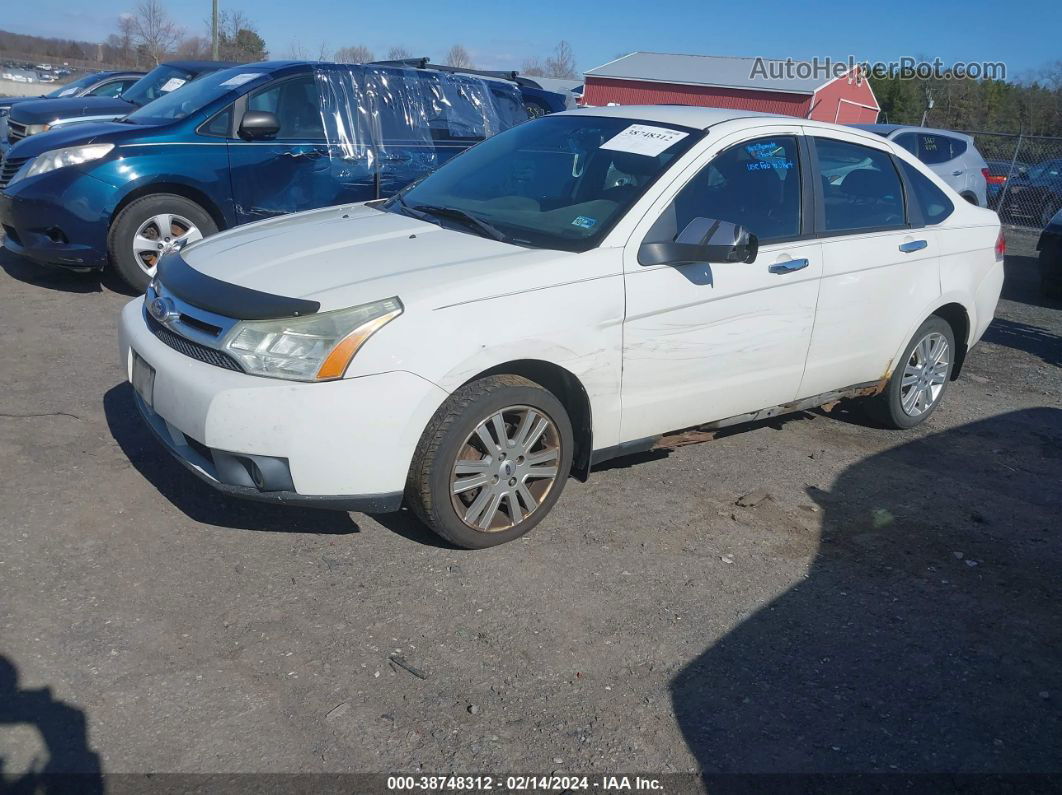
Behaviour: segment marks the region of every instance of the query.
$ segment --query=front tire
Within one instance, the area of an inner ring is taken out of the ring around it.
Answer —
[[[456,391],[439,409],[423,433],[407,481],[407,504],[428,527],[455,545],[473,550],[502,544],[524,535],[543,519],[559,498],[571,469],[573,442],[571,423],[563,404],[549,391],[527,379],[512,375],[495,375],[467,384]]]
[[[142,197],[132,202],[121,211],[112,224],[108,237],[108,251],[111,263],[124,281],[137,292],[143,292],[155,274],[159,257],[169,251],[218,232],[217,226],[209,214],[195,202],[178,195],[161,193]]]
[[[903,354],[884,391],[870,400],[870,411],[873,416],[888,427],[899,429],[911,428],[924,422],[936,409],[942,400],[949,384],[955,360],[956,347],[952,328],[943,318],[934,315],[927,319],[918,329]]]

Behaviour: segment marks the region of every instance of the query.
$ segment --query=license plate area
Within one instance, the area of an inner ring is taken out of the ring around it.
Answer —
[[[133,351],[132,374],[132,384],[135,391],[148,407],[153,407],[153,396],[155,376],[155,369],[144,360],[140,355]]]

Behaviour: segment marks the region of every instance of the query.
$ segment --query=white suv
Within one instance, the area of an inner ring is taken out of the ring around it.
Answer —
[[[973,138],[966,134],[948,130],[887,124],[851,125],[854,127],[878,134],[900,145],[924,163],[967,201],[980,207],[987,207],[987,180],[989,176],[988,164],[977,149]]]
[[[216,488],[236,496],[370,512],[397,510],[404,502],[442,536],[463,547],[486,547],[516,538],[543,519],[572,475],[586,479],[594,462],[659,445],[675,430],[721,426],[853,396],[869,396],[882,422],[903,429],[926,420],[991,320],[1003,281],[1001,228],[995,213],[969,205],[902,148],[876,135],[812,121],[715,109],[658,106],[599,108],[548,115],[486,140],[391,200],[311,211],[230,230],[163,258],[149,292],[123,309],[120,354],[147,423],[177,458]]]

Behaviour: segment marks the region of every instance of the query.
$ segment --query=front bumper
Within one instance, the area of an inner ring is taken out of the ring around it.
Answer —
[[[195,474],[222,492],[243,498],[370,512],[398,510],[410,464],[422,432],[448,393],[426,380],[408,372],[392,372],[322,383],[297,383],[234,372],[192,359],[162,343],[150,330],[144,320],[142,297],[124,307],[120,324],[120,356],[128,377],[131,381],[133,350],[155,369],[152,408],[137,398],[142,416],[167,449]],[[252,463],[273,468],[270,487],[257,486]]]
[[[60,169],[53,173],[18,181],[0,193],[0,220],[5,236],[5,248],[41,264],[57,266],[76,271],[100,270],[107,262],[107,231],[117,192],[113,187],[73,169]]]

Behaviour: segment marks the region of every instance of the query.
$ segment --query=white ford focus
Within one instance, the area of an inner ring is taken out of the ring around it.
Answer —
[[[120,352],[144,418],[170,452],[214,487],[236,496],[370,512],[396,511],[404,502],[442,536],[463,547],[486,547],[516,538],[543,520],[570,476],[584,477],[599,460],[660,445],[675,430],[716,427],[853,396],[867,396],[882,422],[903,429],[929,417],[992,318],[1003,280],[1003,241],[996,213],[969,205],[903,149],[871,133],[798,119],[711,109],[660,106],[601,108],[546,116],[490,138],[389,201],[317,210],[233,229],[163,258],[148,294],[124,308]]]

